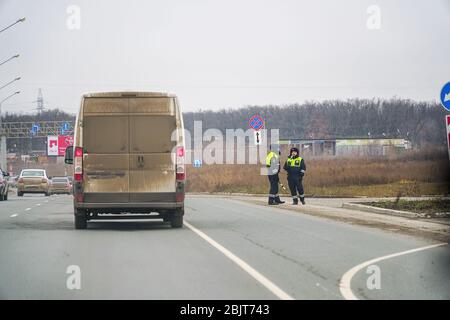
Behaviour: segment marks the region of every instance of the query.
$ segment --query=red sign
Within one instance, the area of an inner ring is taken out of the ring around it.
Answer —
[[[72,146],[74,142],[74,140],[73,136],[63,136],[59,135],[58,138],[58,156],[63,156],[65,155],[65,151],[68,146]]]

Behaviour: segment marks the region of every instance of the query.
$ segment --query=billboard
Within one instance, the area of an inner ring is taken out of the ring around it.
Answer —
[[[58,136],[48,136],[47,139],[47,155],[50,156],[58,156]]]
[[[65,155],[65,151],[67,147],[73,145],[74,141],[74,137],[73,136],[59,135],[58,138],[58,156],[63,156]]]
[[[58,136],[48,136],[47,139],[47,155],[50,156],[64,156],[66,148],[69,146],[73,145],[73,136],[70,136],[60,135]]]

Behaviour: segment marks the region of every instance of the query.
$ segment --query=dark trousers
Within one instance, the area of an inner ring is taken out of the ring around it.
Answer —
[[[304,191],[302,181],[302,177],[298,177],[294,176],[292,177],[288,177],[288,185],[291,192],[292,197],[296,199],[298,195],[301,198],[305,197],[304,196]]]
[[[278,189],[279,179],[278,173],[274,175],[268,175],[268,177],[270,185],[269,196],[275,197],[278,193],[279,187]]]

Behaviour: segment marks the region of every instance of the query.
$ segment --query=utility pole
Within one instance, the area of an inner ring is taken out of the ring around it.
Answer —
[[[38,92],[37,105],[37,111],[39,115],[43,110],[44,108],[44,101],[41,87]]]

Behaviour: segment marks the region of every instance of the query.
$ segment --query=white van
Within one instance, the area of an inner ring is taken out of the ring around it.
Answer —
[[[75,227],[79,229],[87,228],[87,220],[119,218],[128,219],[147,218],[159,218],[171,223],[171,227],[178,228],[183,226],[185,171],[184,161],[185,155],[184,130],[182,113],[176,96],[164,93],[142,92],[112,92],[88,94],[83,96],[75,127],[74,146],[67,148],[65,162],[74,165],[73,195],[74,199]]]

